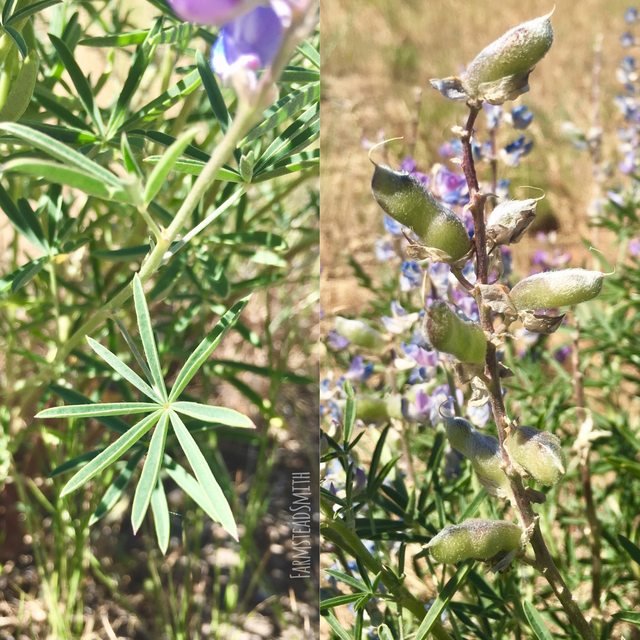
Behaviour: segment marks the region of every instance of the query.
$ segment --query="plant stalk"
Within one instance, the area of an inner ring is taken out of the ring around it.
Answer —
[[[536,559],[536,566],[548,582],[561,604],[568,618],[584,640],[596,640],[593,630],[582,614],[570,590],[558,570],[545,542],[529,499],[520,478],[512,472],[510,460],[504,445],[504,440],[511,426],[504,403],[495,345],[488,343],[486,359],[486,372],[488,376],[488,388],[491,407],[496,425],[502,455],[510,481],[514,502],[523,526],[530,534],[530,540]],[[469,113],[462,138],[463,154],[463,171],[469,188],[470,202],[469,207],[473,215],[474,225],[474,243],[476,255],[477,281],[483,284],[488,284],[488,262],[484,208],[486,198],[480,191],[478,180],[472,153],[471,140],[474,124],[481,108],[469,105]],[[493,318],[490,310],[482,305],[481,298],[477,298],[481,324],[484,330],[493,334]]]

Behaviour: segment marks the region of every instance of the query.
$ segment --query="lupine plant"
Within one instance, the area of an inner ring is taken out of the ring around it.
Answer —
[[[200,637],[244,624],[245,613],[270,594],[288,592],[269,575],[268,543],[256,544],[272,497],[269,482],[287,424],[283,411],[295,423],[302,409],[284,407],[280,390],[291,382],[309,388],[309,371],[291,372],[290,349],[305,348],[300,336],[313,316],[317,205],[319,59],[314,31],[318,6],[312,1],[247,2],[226,0],[137,3],[145,16],[132,17],[129,5],[9,1],[2,3],[0,102],[0,207],[3,213],[0,295],[3,471],[3,546],[10,557],[30,557],[39,579],[24,583],[29,567],[14,566],[3,583],[3,603],[18,615],[13,630],[74,639],[98,623],[106,635],[136,637],[135,625],[156,637]],[[40,588],[46,620],[24,614],[25,593]],[[229,549],[236,560],[217,562],[202,554],[204,548]],[[136,611],[126,603],[127,584],[133,586],[148,604]],[[105,605],[90,621],[95,588]],[[304,293],[292,310],[290,287]],[[283,623],[279,602],[270,625]],[[301,580],[297,598],[306,598]]]
[[[399,250],[404,253],[399,280],[389,283],[386,293],[396,298],[380,327],[370,320],[337,318],[326,345],[347,372],[339,377],[331,371],[322,383],[326,430],[324,435],[323,534],[333,564],[327,568],[322,612],[335,638],[435,638],[610,637],[617,620],[633,621],[637,599],[622,586],[616,598],[621,610],[613,620],[600,616],[601,603],[583,606],[582,588],[559,547],[560,524],[553,516],[562,510],[563,522],[582,513],[565,514],[560,502],[562,483],[577,463],[581,468],[590,535],[599,540],[598,519],[592,520],[594,504],[583,455],[586,443],[604,435],[590,428],[559,437],[553,411],[569,413],[573,385],[564,370],[543,399],[525,385],[517,364],[507,366],[507,358],[538,335],[544,342],[566,327],[572,309],[599,296],[606,277],[603,272],[574,267],[540,271],[515,281],[510,276],[511,251],[533,222],[538,198],[512,199],[499,186],[495,117],[506,114],[507,105],[529,90],[529,77],[553,45],[551,14],[518,25],[481,51],[459,76],[431,81],[445,97],[467,104],[468,116],[455,141],[446,145],[450,158],[460,149],[462,173],[444,171],[440,166],[425,174],[411,160],[398,170],[374,161],[372,194],[385,213],[385,227],[396,235],[375,245],[379,259],[392,261]],[[534,114],[517,104],[510,112],[514,129],[526,128]],[[574,412],[583,420],[585,399],[578,366]],[[480,144],[476,130],[482,112],[489,116],[488,145]],[[518,160],[532,149],[524,137],[509,147]],[[490,169],[485,183],[478,178],[484,148]],[[579,563],[568,533],[562,544],[575,565]],[[585,578],[600,583],[600,556]],[[619,544],[637,559],[637,547],[626,537]],[[539,356],[526,364],[527,373],[544,363]],[[366,273],[359,271],[362,283],[372,285]],[[550,405],[535,407],[549,397]]]

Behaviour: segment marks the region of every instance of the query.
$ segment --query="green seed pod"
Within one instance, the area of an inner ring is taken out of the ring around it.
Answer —
[[[486,355],[487,341],[481,326],[463,319],[453,312],[445,302],[436,300],[427,312],[425,327],[428,338],[432,346],[437,350],[454,355],[462,363],[484,364]]]
[[[338,333],[346,338],[353,344],[371,350],[379,350],[385,348],[386,342],[382,334],[372,328],[367,324],[360,320],[346,318],[338,316],[335,319],[335,329]]]
[[[452,447],[468,458],[479,480],[490,494],[508,497],[511,493],[509,480],[502,466],[503,462],[498,441],[495,437],[478,432],[468,421],[458,417],[445,417],[445,431]]]
[[[383,398],[376,396],[359,396],[356,411],[356,417],[366,423],[374,423],[379,424],[387,421],[392,418],[399,419],[403,419],[403,397],[399,394],[392,394]]]
[[[448,526],[431,539],[427,546],[436,561],[444,563],[455,563],[470,559],[481,560],[485,561],[516,550],[520,547],[522,531],[517,525],[509,522],[478,519],[469,519],[457,525]]]
[[[545,272],[532,275],[518,282],[512,289],[509,295],[516,308],[520,311],[554,308],[574,305],[592,299],[600,293],[605,274],[598,271],[592,271],[579,268],[573,268],[564,270]]]
[[[409,227],[427,247],[437,249],[447,254],[451,260],[458,260],[470,250],[470,240],[464,224],[456,214],[437,200],[420,182],[408,173],[395,171],[387,166],[374,164],[375,168],[372,180],[372,190],[375,199],[386,213],[403,225]]]
[[[468,66],[461,78],[462,88],[472,100],[486,100],[495,104],[500,104],[506,100],[513,99],[528,90],[528,76],[538,62],[545,56],[553,43],[553,31],[550,20],[552,12],[548,14],[523,23],[509,30],[481,51]]]
[[[566,460],[559,439],[553,434],[530,427],[524,426],[513,429],[505,441],[505,446],[513,462],[517,463],[528,474],[535,480],[541,484],[550,486],[555,485],[565,472]]]

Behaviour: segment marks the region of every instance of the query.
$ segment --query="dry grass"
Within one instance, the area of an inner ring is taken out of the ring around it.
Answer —
[[[415,156],[425,168],[437,160],[436,148],[450,136],[450,126],[463,122],[465,106],[448,102],[427,86],[429,78],[457,74],[480,49],[515,24],[547,12],[552,5],[528,0],[501,0],[499,12],[487,0],[472,3],[455,0],[443,0],[394,2],[389,0],[325,0],[322,15],[323,51],[321,256],[323,266],[322,303],[326,313],[354,313],[366,303],[367,291],[358,289],[347,261],[350,254],[365,265],[373,264],[372,243],[382,228],[382,216],[369,191],[371,168],[362,145],[362,138],[406,136],[407,146],[398,143],[392,148],[399,158],[415,143]],[[589,160],[560,136],[560,123],[569,119],[587,128],[591,123],[593,108],[591,93],[594,43],[599,33],[603,35],[602,122],[611,127],[614,112],[611,99],[617,89],[614,69],[622,53],[618,38],[624,29],[623,14],[627,1],[585,0],[578,5],[570,0],[558,0],[554,17],[555,44],[532,76],[532,92],[520,99],[534,110],[536,118],[529,132],[537,142],[533,153],[517,172],[509,171],[514,184],[540,186],[547,192],[546,205],[560,222],[560,241],[576,249],[587,231],[586,210],[594,194]],[[417,135],[414,140],[414,125],[417,121]]]

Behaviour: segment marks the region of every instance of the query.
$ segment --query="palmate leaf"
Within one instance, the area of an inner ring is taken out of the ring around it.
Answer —
[[[157,411],[142,419],[131,428],[86,465],[67,482],[60,495],[63,497],[73,492],[82,486],[92,478],[118,459],[149,431],[159,419],[161,415],[162,411]]]
[[[223,527],[234,539],[238,540],[237,527],[228,502],[200,449],[187,428],[176,412],[170,410],[170,417],[174,432],[197,479],[197,483],[207,496],[206,511],[210,517],[220,523]],[[192,498],[196,501],[196,496],[187,491]],[[197,492],[198,499],[203,499]]]

